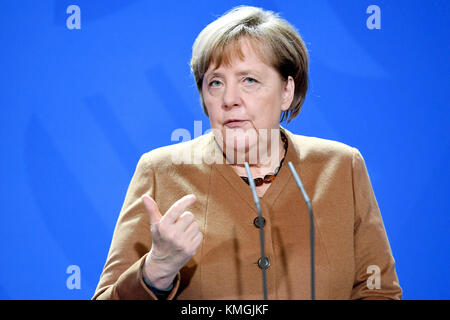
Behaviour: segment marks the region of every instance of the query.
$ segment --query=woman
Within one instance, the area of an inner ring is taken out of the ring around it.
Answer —
[[[291,25],[271,12],[251,7],[237,7],[207,26],[199,35],[194,44],[191,65],[205,113],[209,117],[212,131],[191,141],[157,149],[142,155],[132,179],[117,223],[109,253],[94,299],[256,299],[262,298],[261,268],[266,269],[268,299],[310,299],[309,219],[306,205],[285,162],[291,162],[299,173],[312,202],[315,218],[315,290],[317,299],[401,299],[401,293],[390,248],[363,158],[357,149],[338,142],[293,134],[279,125],[281,121],[293,119],[299,113],[307,91],[308,56],[303,41]],[[255,218],[257,214],[243,161],[249,162],[265,221],[262,226]],[[259,227],[264,227],[267,261],[260,260]]]

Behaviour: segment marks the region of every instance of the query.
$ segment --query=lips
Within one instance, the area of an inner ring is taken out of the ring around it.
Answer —
[[[245,124],[246,120],[235,119],[232,119],[228,120],[223,124],[227,127],[232,128],[236,128],[241,127]]]

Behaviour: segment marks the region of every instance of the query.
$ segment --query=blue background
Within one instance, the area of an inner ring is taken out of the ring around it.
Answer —
[[[189,64],[192,45],[198,33],[216,17],[238,4],[256,5],[276,11],[298,28],[310,52],[310,88],[302,113],[286,127],[295,133],[340,141],[358,148],[364,156],[397,265],[398,276],[406,299],[450,299],[449,142],[449,34],[450,2],[442,0],[418,1],[317,1],[154,1],[122,0],[26,1],[0,1],[0,251],[0,299],[91,299],[106,259],[115,224],[129,183],[140,155],[156,147],[171,144],[171,132],[180,127],[194,133],[194,121],[202,121],[203,132],[209,128],[209,121],[202,111]],[[381,9],[381,30],[368,30],[366,7],[376,3]],[[81,30],[68,30],[66,9],[72,3],[81,8]],[[68,265],[78,265],[81,270],[81,289],[69,290],[66,286]]]

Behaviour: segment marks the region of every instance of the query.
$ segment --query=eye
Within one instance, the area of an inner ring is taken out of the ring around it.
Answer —
[[[247,84],[254,84],[258,82],[256,79],[250,77],[246,77],[245,79],[244,77],[244,82]]]
[[[209,82],[208,86],[211,87],[219,87],[221,84],[222,83],[218,80],[213,80]]]

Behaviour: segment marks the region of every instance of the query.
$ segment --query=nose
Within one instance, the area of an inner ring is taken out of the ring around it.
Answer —
[[[223,106],[225,109],[229,109],[241,105],[241,98],[239,89],[237,85],[232,84],[228,84],[225,89],[223,95]]]

